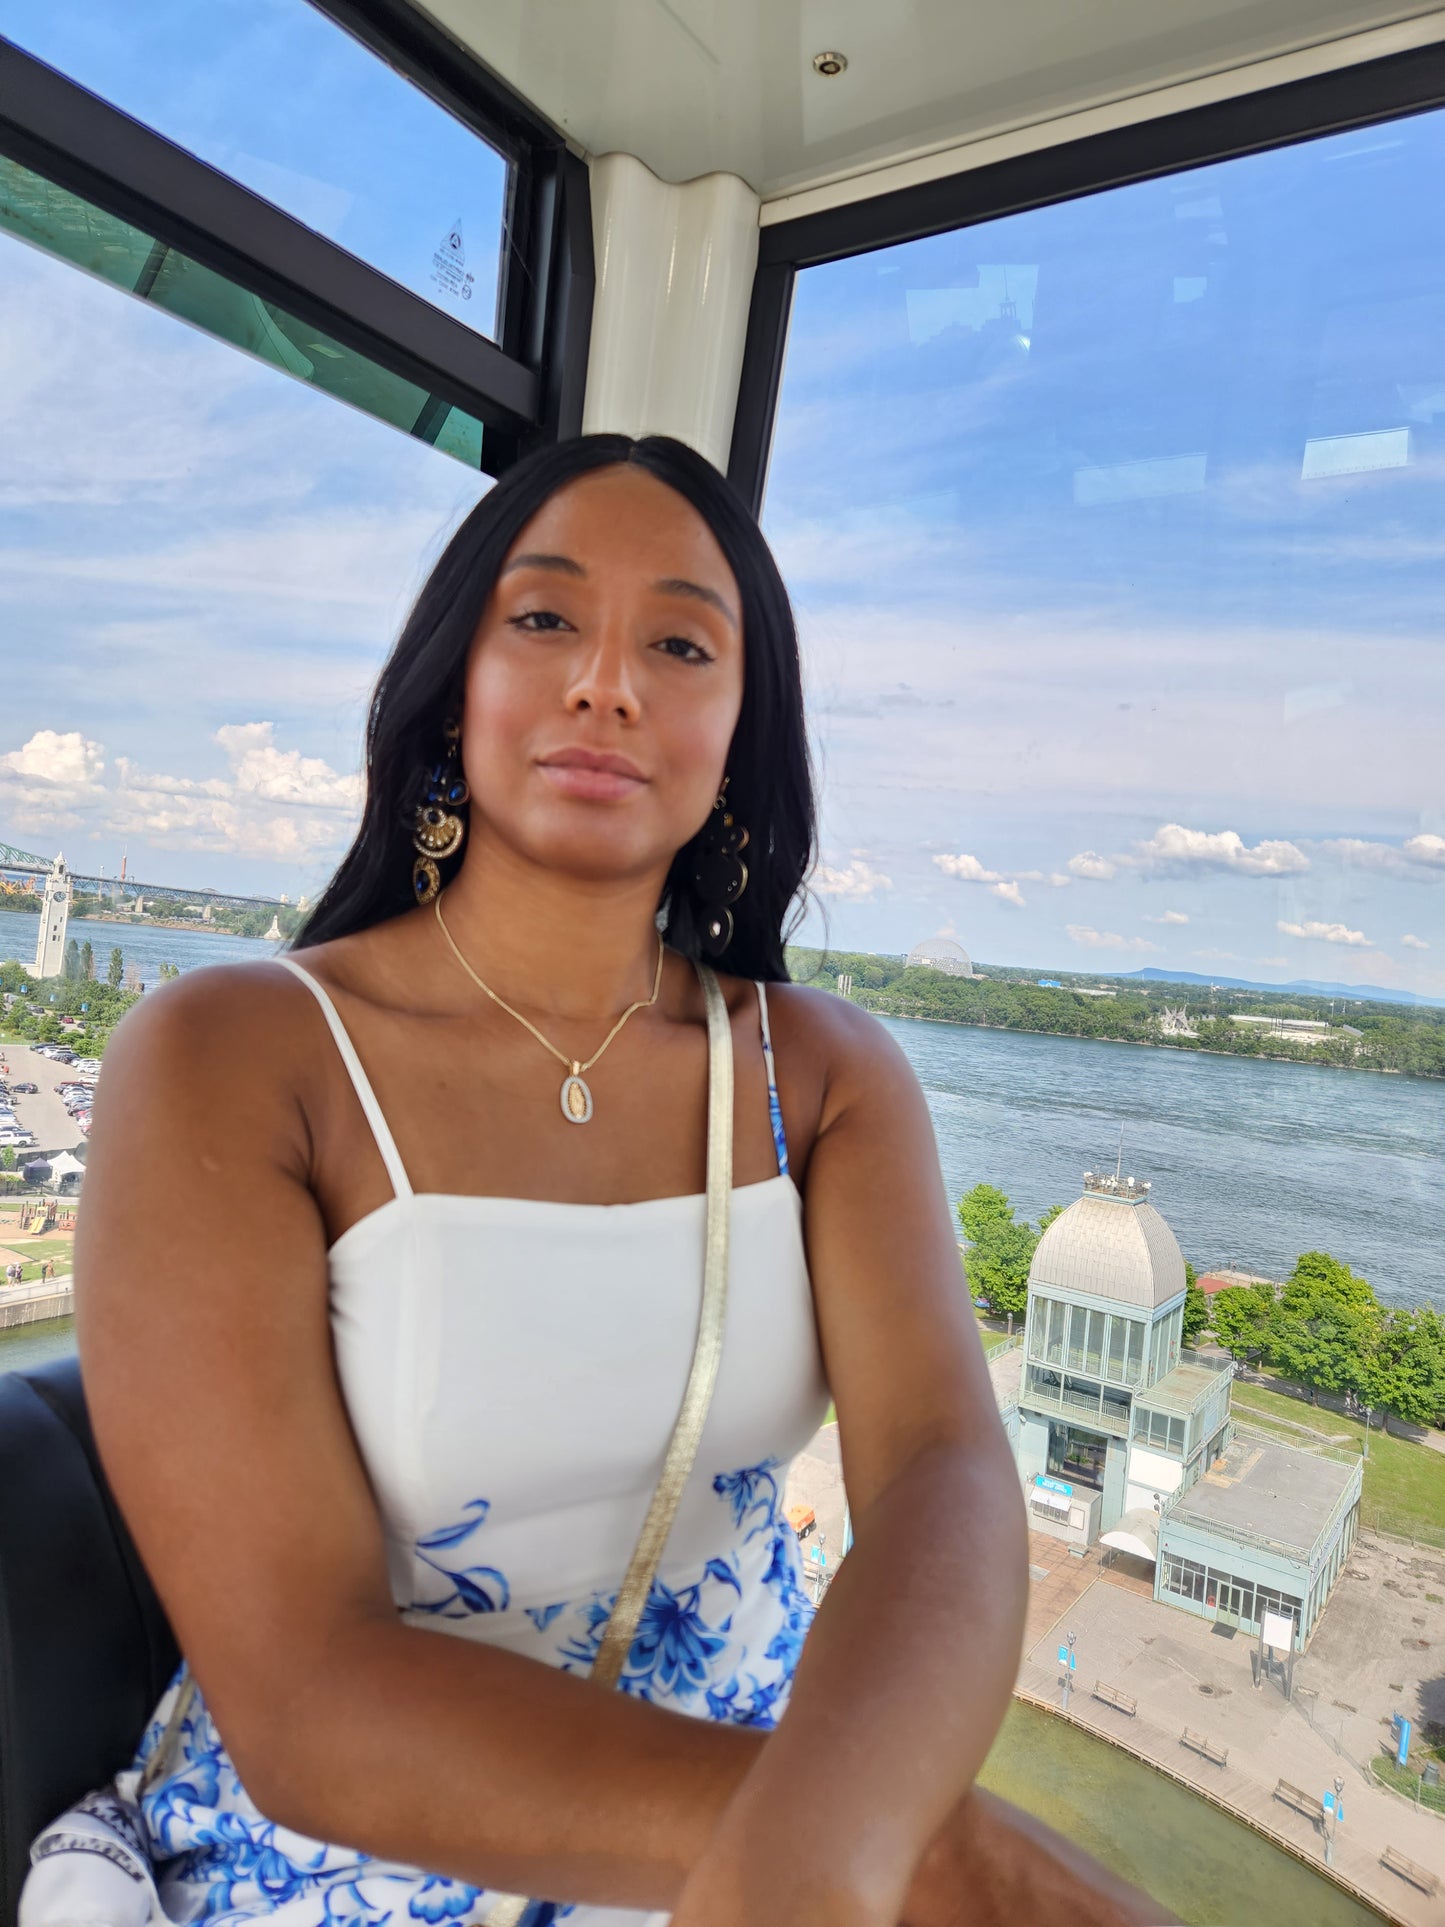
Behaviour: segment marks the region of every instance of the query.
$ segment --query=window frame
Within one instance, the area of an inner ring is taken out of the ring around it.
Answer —
[[[371,361],[482,420],[481,469],[495,475],[532,447],[580,432],[595,279],[588,169],[560,135],[452,39],[400,0],[307,0],[503,155],[509,167],[500,270],[497,340],[484,336],[0,36],[0,153],[326,332]],[[425,408],[412,432],[426,439]],[[438,424],[447,411],[427,406]]]
[[[729,460],[729,478],[756,514],[761,514],[775,429],[795,281],[803,269],[1192,169],[1445,107],[1445,43],[1435,43],[1148,120],[762,227]]]

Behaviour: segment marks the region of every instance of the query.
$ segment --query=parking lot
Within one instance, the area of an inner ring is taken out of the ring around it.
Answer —
[[[17,1155],[27,1159],[49,1152],[74,1149],[83,1137],[54,1088],[58,1083],[74,1080],[72,1068],[40,1055],[30,1045],[0,1044],[0,1064],[8,1064],[8,1073],[0,1070],[0,1079],[13,1087],[18,1082],[31,1081],[39,1086],[37,1094],[12,1097],[12,1103],[19,1125],[35,1134],[36,1146]]]

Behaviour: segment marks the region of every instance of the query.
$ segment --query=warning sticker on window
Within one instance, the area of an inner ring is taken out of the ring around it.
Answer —
[[[469,301],[473,296],[474,276],[466,267],[466,255],[461,222],[459,218],[451,227],[433,255],[431,281],[441,294],[453,300]]]

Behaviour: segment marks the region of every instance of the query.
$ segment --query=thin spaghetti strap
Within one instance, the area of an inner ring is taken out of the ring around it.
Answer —
[[[762,1047],[767,1080],[770,1120],[776,1151],[779,1176],[789,1176],[788,1150],[776,1078],[776,1069],[770,1031],[766,990],[763,981],[757,981],[756,986],[759,1004]]]
[[[301,980],[313,994],[322,1010],[376,1143],[396,1195],[400,1197],[412,1196],[412,1188],[393,1137],[354,1046],[330,997],[319,981],[290,957],[280,956],[272,959]]]

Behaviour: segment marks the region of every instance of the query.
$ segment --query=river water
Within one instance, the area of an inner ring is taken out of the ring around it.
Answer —
[[[1223,1263],[1282,1278],[1305,1249],[1326,1249],[1368,1279],[1384,1302],[1445,1308],[1445,1082],[902,1019],[883,1020],[909,1056],[927,1094],[950,1200],[982,1180],[1001,1187],[1026,1218],[1078,1196],[1084,1169],[1112,1168],[1124,1127],[1124,1171],[1152,1181],[1155,1203],[1200,1271]],[[71,925],[78,938],[89,936],[102,970],[115,943],[152,984],[163,960],[182,969],[272,956],[280,946],[255,939],[88,920]],[[32,960],[36,920],[0,911],[0,956]]]
[[[71,919],[68,932],[80,945],[89,940],[93,947],[97,975],[104,979],[113,947],[121,948],[127,968],[134,963],[147,987],[159,981],[159,965],[172,962],[182,971],[213,963],[231,963],[273,956],[281,946],[277,943],[201,930],[152,926],[130,920]],[[30,966],[34,960],[39,918],[18,912],[0,911],[0,960],[13,959]]]
[[[950,1201],[982,1180],[1002,1188],[1026,1218],[1079,1195],[1085,1169],[1113,1169],[1123,1126],[1123,1172],[1152,1181],[1152,1199],[1198,1270],[1228,1264],[1282,1279],[1303,1250],[1325,1249],[1368,1279],[1384,1302],[1445,1308],[1445,1082],[902,1019],[884,1020],[910,1059],[928,1098]]]
[[[1014,1701],[979,1777],[985,1787],[1033,1812],[1093,1854],[1119,1876],[1140,1885],[1191,1927],[1246,1927],[1246,1923],[1268,1923],[1270,1927],[1374,1927],[1385,1918],[1250,1829],[1145,1764],[1037,1708]]]

